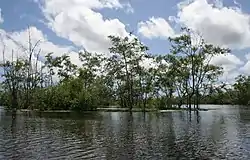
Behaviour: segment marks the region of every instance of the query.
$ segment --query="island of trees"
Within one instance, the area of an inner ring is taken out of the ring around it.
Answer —
[[[35,52],[35,48],[39,45],[29,43],[28,54],[27,58],[20,58],[9,60],[5,59],[5,53],[3,50],[3,62],[1,62],[2,76],[1,94],[0,97],[1,104],[10,109],[21,109],[56,110],[74,110],[78,111],[95,110],[99,107],[104,107],[115,106],[128,109],[139,108],[143,110],[150,108],[160,109],[179,108],[183,106],[190,110],[195,109],[199,109],[199,104],[226,104],[249,105],[250,90],[250,77],[244,76],[243,75],[236,77],[234,84],[228,85],[218,82],[218,77],[223,74],[223,68],[211,64],[211,59],[220,54],[226,54],[231,51],[227,48],[223,48],[206,43],[200,36],[194,41],[193,33],[188,29],[184,27],[182,35],[169,39],[171,48],[168,54],[162,55],[149,54],[149,48],[142,43],[137,38],[125,37],[109,36],[112,45],[109,49],[110,53],[108,56],[101,53],[79,52],[79,60],[83,63],[79,67],[71,61],[69,55],[65,54],[59,57],[49,53],[45,56],[44,62],[42,66],[38,65],[39,59],[39,52]],[[144,65],[147,61],[151,65]],[[35,60],[31,57],[37,57]]]

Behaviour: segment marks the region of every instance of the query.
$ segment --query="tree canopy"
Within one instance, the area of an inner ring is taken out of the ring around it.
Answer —
[[[1,67],[3,70],[3,78],[1,94],[1,104],[7,106],[12,109],[23,108],[45,110],[94,110],[98,107],[104,107],[113,105],[125,108],[142,108],[140,109],[153,108],[164,109],[168,108],[186,106],[191,110],[192,107],[198,109],[200,103],[227,104],[239,104],[248,105],[250,92],[250,78],[246,76],[241,76],[237,77],[235,83],[229,89],[222,84],[217,83],[218,78],[223,72],[222,67],[211,64],[211,59],[216,55],[230,53],[229,49],[207,44],[201,36],[195,36],[189,29],[183,28],[183,34],[177,37],[169,38],[171,48],[168,54],[164,55],[149,54],[149,48],[142,43],[137,38],[125,37],[109,36],[111,44],[109,56],[103,56],[102,53],[92,53],[85,51],[79,53],[79,58],[82,66],[78,66],[72,62],[69,55],[56,56],[52,53],[48,53],[45,57],[45,62],[38,66],[39,60],[39,52],[36,54],[34,49],[30,49],[28,58],[20,58],[9,60],[2,59]],[[31,57],[36,57],[35,62]],[[149,65],[144,65],[149,61]],[[35,45],[32,47],[39,47]]]

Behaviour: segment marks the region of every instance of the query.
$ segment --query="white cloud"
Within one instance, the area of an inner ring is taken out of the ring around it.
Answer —
[[[119,0],[82,0],[43,0],[42,6],[42,10],[47,20],[48,26],[59,36],[67,39],[71,41],[75,44],[79,46],[83,47],[89,51],[94,52],[108,52],[108,47],[110,46],[110,42],[107,36],[112,35],[127,36],[128,34],[125,29],[125,25],[117,19],[105,19],[102,14],[96,11],[104,8],[117,9],[124,9],[128,11],[133,12],[129,3],[122,4]]]
[[[235,0],[233,0],[233,3],[237,6],[239,7],[237,8],[242,8],[241,4]]]
[[[32,57],[32,61],[33,65],[34,66],[36,62],[36,58],[38,51],[40,54],[38,62],[37,60],[38,68],[41,68],[44,64],[44,59],[43,59],[47,53],[53,52],[54,57],[55,56],[60,56],[64,54],[68,54],[71,60],[71,62],[79,66],[82,64],[78,58],[78,53],[72,51],[73,47],[57,45],[49,41],[45,35],[39,30],[35,27],[31,27],[29,28],[24,30],[12,32],[6,32],[5,30],[1,29],[0,30],[0,62],[4,61],[3,60],[3,58],[2,54],[4,50],[5,60],[11,60],[12,58],[12,52],[13,54],[13,58],[14,60],[18,58],[28,58],[29,40],[29,34],[31,40],[32,48],[33,48],[35,44],[39,41],[39,42],[36,48]],[[55,76],[53,77],[54,81],[54,82],[58,82],[59,78],[59,77]],[[46,69],[43,71],[46,72]]]
[[[226,82],[232,82],[236,76],[238,76],[240,73],[238,69],[240,67],[244,64],[244,62],[234,55],[230,53],[227,54],[219,55],[214,56],[211,60],[211,64],[222,67],[223,69],[223,74],[220,78],[219,76],[219,80]]]
[[[216,0],[209,4],[207,0],[189,0],[184,3],[179,4],[179,11],[177,16],[175,19],[176,22],[182,25],[184,25],[197,32],[201,33],[206,40],[211,43],[228,47],[233,48],[241,49],[242,48],[250,47],[250,16],[242,12],[240,8],[235,6],[233,7],[227,7],[223,6],[222,0]]]
[[[165,19],[158,17],[159,18],[152,17],[147,21],[143,22],[139,22],[138,27],[138,33],[139,33],[145,37],[148,38],[167,38],[173,36],[175,33],[171,26],[170,25]]]
[[[60,56],[64,54],[68,54],[70,57],[73,63],[80,65],[80,64],[79,60],[75,57],[79,57],[77,53],[72,51],[72,47],[57,45],[49,41],[48,40],[46,36],[39,30],[35,27],[31,27],[29,28],[24,30],[12,32],[7,32],[1,29],[0,30],[1,39],[0,44],[0,48],[1,56],[3,51],[5,51],[5,56],[6,60],[11,60],[12,58],[12,51],[13,53],[13,57],[14,59],[19,58],[26,58],[28,57],[29,49],[29,34],[30,36],[32,47],[31,46],[32,49],[39,40],[39,42],[37,46],[34,51],[33,57],[32,57],[35,61],[37,53],[40,51],[39,57],[41,58],[45,57],[45,55],[51,52],[56,56]],[[0,56],[0,61],[2,61],[4,57]]]
[[[229,47],[233,49],[241,49],[250,47],[250,15],[242,12],[240,4],[234,1],[235,6],[231,7],[225,7],[222,0],[185,0],[178,4],[178,13],[176,17],[170,16],[168,20],[182,26],[185,26],[200,34],[204,37],[207,42],[224,47]],[[250,72],[250,61],[245,64],[242,60],[241,60],[235,55],[230,53],[228,54],[215,56],[210,63],[223,67],[224,74],[218,79],[224,81],[232,81],[238,74]],[[165,19],[159,17],[157,18],[152,17],[151,19],[145,22],[140,22],[138,25],[138,32],[145,37],[150,38],[165,38],[171,36],[177,35],[176,33]],[[243,67],[240,69],[238,68]]]
[[[226,54],[222,54],[214,56],[211,61],[211,64],[223,67],[225,71],[230,71],[237,68],[239,66],[244,64],[244,62],[239,59],[239,58],[234,55],[230,53]]]
[[[131,14],[129,13],[134,13],[134,9],[132,7],[130,3],[126,3],[125,5],[124,3],[126,13]]]
[[[2,16],[2,12],[0,7],[0,24],[4,22],[4,20]]]
[[[242,71],[245,75],[250,75],[250,53],[248,54],[246,54],[245,57],[247,60],[247,62],[243,65],[245,66],[243,66],[238,70]]]
[[[229,84],[229,85],[234,83],[235,82],[235,78],[241,74],[239,71],[235,70],[230,72],[225,72],[222,74],[223,75],[219,77],[219,81],[222,82]]]

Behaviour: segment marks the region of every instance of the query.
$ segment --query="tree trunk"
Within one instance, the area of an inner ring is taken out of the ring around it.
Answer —
[[[182,100],[179,100],[178,105],[177,103],[179,110],[181,108],[182,104]]]
[[[143,111],[145,112],[146,111],[146,107],[148,94],[147,95],[146,93],[145,98],[143,102]]]
[[[192,96],[188,95],[187,100],[189,111],[193,110],[192,109],[191,102],[191,97]]]
[[[12,96],[11,100],[11,104],[12,106],[11,107],[12,111],[17,109],[18,107],[17,93],[15,90],[13,90],[11,96]]]
[[[195,103],[197,111],[199,108],[199,99],[200,101],[199,92],[197,88],[196,91],[196,98]]]
[[[173,95],[172,97],[173,92],[174,91],[170,90],[168,101],[168,108],[172,108],[172,99]]]

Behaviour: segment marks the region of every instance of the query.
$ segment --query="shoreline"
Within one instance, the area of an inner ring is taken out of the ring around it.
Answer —
[[[181,111],[189,111],[189,109],[185,108],[167,108],[162,110],[156,109],[145,109],[135,108],[131,111],[127,108],[98,108],[95,110],[93,110],[79,111],[81,113],[88,112],[155,112],[162,113],[166,112]],[[18,109],[15,111],[23,113],[26,112],[32,112],[49,113],[71,113],[78,112],[78,111],[66,110],[49,110],[41,111],[37,109],[32,110],[30,109]],[[208,111],[212,109],[210,109],[199,109],[198,111]],[[190,111],[197,111],[195,108]]]

